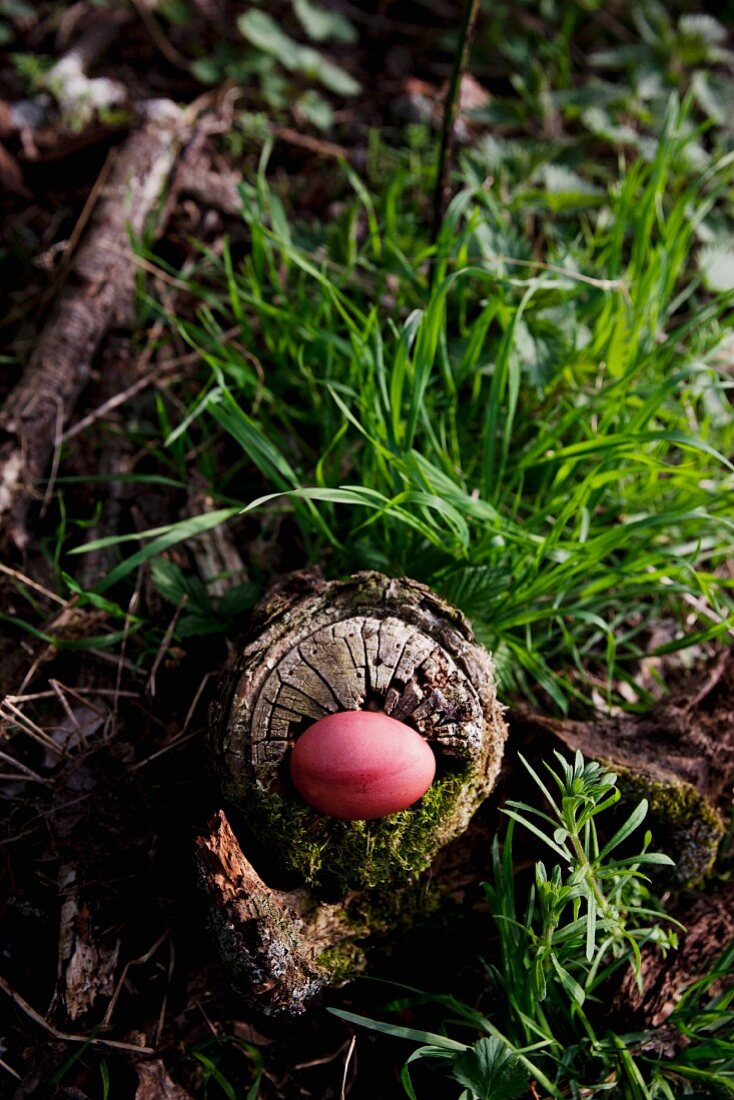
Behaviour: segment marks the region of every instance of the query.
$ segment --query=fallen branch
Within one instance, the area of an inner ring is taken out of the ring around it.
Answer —
[[[243,202],[239,189],[240,179],[233,174],[222,174],[205,167],[200,160],[182,166],[179,176],[181,192],[189,196],[202,206],[212,207],[229,216],[240,217],[242,213]]]
[[[465,0],[465,8],[450,81],[446,92],[440,149],[433,200],[433,242],[437,242],[451,194],[451,175],[455,137],[455,127],[458,114],[461,91],[462,77],[467,66],[475,26],[479,10],[479,0]]]
[[[20,549],[28,543],[26,520],[31,500],[38,497],[37,482],[42,478],[60,438],[61,431],[89,377],[93,359],[103,337],[121,310],[129,308],[137,267],[128,237],[139,237],[167,185],[182,137],[179,108],[167,101],[157,101],[149,106],[148,116],[120,150],[87,233],[87,239],[71,265],[70,278],[54,306],[22,376],[0,412],[0,528]]]
[[[154,1053],[153,1048],[143,1045],[81,1034],[75,1034],[60,1030],[54,1027],[0,976],[0,991],[10,998],[24,1014],[45,1031],[56,1039],[68,1042],[77,1042],[92,1045],[101,1045],[116,1049],[148,1054]]]

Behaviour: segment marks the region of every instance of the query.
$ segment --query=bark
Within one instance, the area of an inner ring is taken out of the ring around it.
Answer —
[[[0,527],[19,548],[27,545],[26,519],[31,500],[38,497],[37,482],[42,478],[73,407],[89,378],[92,362],[106,332],[123,310],[129,310],[137,267],[128,236],[139,236],[160,198],[171,172],[181,136],[180,113],[173,104],[158,105],[121,148],[87,233],[86,240],[72,263],[69,281],[57,299],[19,383],[10,394],[0,414]]]
[[[119,520],[129,511],[135,489],[123,479],[131,470],[135,448],[133,442],[125,432],[110,433],[100,448],[96,472],[103,477],[117,475],[105,488],[105,507],[99,520],[86,532],[85,543],[118,533]],[[117,339],[112,337],[106,341],[100,359],[100,373],[99,394],[103,403],[110,401],[115,395],[124,392],[134,377],[135,352],[130,337],[126,334]],[[118,559],[115,546],[103,546],[84,555],[80,571],[80,582],[84,590],[90,589],[110,572]]]
[[[587,757],[602,762],[618,773],[620,790],[631,799],[648,798],[655,845],[669,851],[676,861],[678,883],[696,882],[709,873],[732,808],[734,785],[734,716],[730,705],[734,694],[734,655],[728,650],[708,668],[692,677],[642,716],[623,714],[590,722],[551,719],[519,709],[513,710],[510,721],[513,737],[525,752],[532,741],[546,757],[550,746],[569,752],[579,750]]]
[[[92,898],[85,897],[85,887],[79,876],[80,867],[75,863],[63,863],[58,876],[60,894],[65,898],[61,906],[56,998],[53,1007],[61,1009],[62,1017],[75,1021],[90,1011],[99,997],[108,998],[112,995],[119,954],[120,940],[105,935],[99,925],[98,906]]]
[[[246,795],[252,783],[273,783],[295,737],[314,721],[339,710],[382,709],[390,716],[413,726],[429,741],[440,756],[470,764],[479,774],[479,800],[489,792],[499,770],[506,729],[496,694],[490,654],[476,644],[464,616],[421,583],[388,578],[376,573],[361,573],[344,582],[326,582],[314,573],[293,574],[286,585],[271,590],[254,613],[253,639],[243,651],[230,708],[216,710],[212,741],[225,791],[234,801]]]
[[[465,0],[465,7],[453,69],[445,99],[443,124],[437,173],[434,195],[433,226],[433,240],[437,242],[441,227],[451,196],[451,176],[456,130],[456,122],[459,111],[462,77],[467,65],[477,17],[479,10],[479,0]]]
[[[58,887],[61,900],[56,988],[49,1013],[63,1026],[84,1018],[100,998],[109,998],[113,992],[120,950],[119,936],[110,929],[109,913],[100,893],[99,883],[105,881],[106,863],[110,855],[106,843],[100,844],[99,834],[103,834],[105,815],[115,808],[116,800],[105,786],[100,790],[100,756],[92,751],[87,758],[73,758],[62,770],[56,781],[51,818],[55,845],[61,859],[58,874]],[[89,838],[89,820],[95,821],[96,836]],[[91,740],[100,732],[91,727]],[[118,822],[118,816],[113,812],[113,821]],[[86,721],[81,712],[78,719]]]
[[[325,985],[349,978],[362,962],[358,941],[425,903],[425,893],[413,884],[441,848],[464,832],[475,810],[490,791],[498,774],[506,733],[502,707],[497,702],[491,657],[476,642],[463,615],[420,583],[363,572],[345,581],[325,582],[317,572],[294,573],[268,592],[255,610],[251,637],[212,710],[211,742],[225,795],[237,806],[251,843],[259,844],[268,873],[296,872],[314,888],[285,893],[272,889],[253,869],[221,814],[198,846],[198,861],[221,954],[237,988],[267,1011],[296,1012]],[[378,709],[414,728],[430,742],[437,758],[437,779],[423,798],[411,808],[375,821],[343,821],[312,811],[291,787],[286,762],[295,738],[316,720],[339,710]]]
[[[237,545],[229,529],[223,524],[211,530],[203,533],[192,541],[191,552],[196,562],[198,573],[205,585],[208,594],[214,598],[219,598],[236,585],[244,583],[248,580],[248,573]],[[185,517],[195,517],[214,510],[214,501],[208,493],[192,488],[183,511]]]
[[[519,729],[532,725],[551,734],[571,750],[578,748],[591,757],[606,756],[631,769],[640,768],[665,778],[669,777],[689,783],[721,809],[730,806],[734,784],[734,718],[731,713],[731,700],[734,693],[734,654],[728,650],[702,672],[691,676],[677,689],[643,715],[622,714],[609,718],[595,718],[593,722],[555,720],[517,710],[513,712],[514,724]]]
[[[670,911],[686,927],[679,933],[679,949],[665,957],[652,946],[642,950],[642,965],[643,993],[640,992],[630,972],[625,976],[616,999],[616,1008],[629,1017],[629,1026],[634,1029],[649,1028],[659,1029],[655,1041],[658,1051],[668,1057],[674,1056],[686,1043],[685,1036],[668,1020],[686,991],[697,981],[709,974],[721,955],[734,942],[734,884],[729,883],[717,894],[685,897]],[[730,971],[716,980],[707,992],[705,1001],[731,988],[734,977]]]
[[[225,795],[246,814],[251,825],[263,831],[262,816],[278,818],[264,824],[271,849],[280,843],[272,858],[318,882],[312,843],[318,838],[327,872],[341,873],[341,885],[376,885],[398,871],[405,877],[425,868],[439,848],[464,831],[473,813],[495,784],[507,731],[497,698],[491,657],[475,640],[463,615],[422,584],[406,579],[390,579],[377,573],[360,573],[345,581],[325,582],[317,573],[299,573],[268,593],[255,611],[252,640],[245,646],[237,670],[212,713],[212,748]],[[437,782],[431,792],[451,788],[452,796],[431,821],[405,810],[404,834],[388,833],[379,822],[370,822],[359,832],[369,862],[360,868],[356,828],[309,810],[294,793],[287,771],[288,754],[296,737],[317,720],[333,712],[359,709],[380,710],[416,729],[429,742],[437,758]],[[303,863],[299,863],[297,833],[304,834]],[[404,861],[388,854],[402,844]],[[356,861],[353,876],[345,865],[352,855]],[[407,853],[413,849],[415,867],[407,867]],[[288,815],[301,816],[298,825]]]
[[[243,202],[239,189],[241,179],[233,174],[225,174],[213,171],[203,159],[199,159],[182,166],[179,182],[181,193],[190,196],[202,207],[212,207],[231,217],[241,217]]]
[[[319,964],[319,955],[352,935],[341,906],[318,904],[308,890],[280,891],[268,887],[244,855],[224,813],[220,810],[210,823],[208,833],[196,839],[196,859],[200,880],[208,899],[211,926],[231,983],[236,990],[270,1014],[284,1010],[292,1014],[303,1013],[305,1004],[325,987],[331,978],[328,968]]]

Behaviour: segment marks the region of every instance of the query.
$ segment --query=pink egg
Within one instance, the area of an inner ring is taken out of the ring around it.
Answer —
[[[342,819],[359,820],[379,818],[407,808],[427,791],[435,776],[436,760],[428,742],[410,727],[381,713],[362,711],[348,711],[331,714],[312,725],[298,738],[292,752],[290,766],[293,783],[304,800],[317,811]]]

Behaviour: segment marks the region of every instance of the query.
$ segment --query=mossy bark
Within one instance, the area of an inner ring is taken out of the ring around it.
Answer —
[[[624,801],[637,802],[644,797],[649,803],[648,824],[653,833],[654,846],[667,852],[676,861],[672,877],[677,886],[698,884],[710,872],[732,811],[732,792],[734,788],[734,717],[731,712],[734,695],[734,656],[729,650],[698,675],[694,675],[644,715],[621,715],[584,722],[552,719],[517,709],[510,718],[512,737],[526,749],[534,741],[542,755],[547,756],[551,746],[582,753],[615,771]]]
[[[352,940],[355,931],[346,920],[342,905],[318,903],[306,888],[282,892],[267,886],[246,858],[224,813],[220,810],[211,821],[207,834],[196,838],[196,857],[201,883],[209,898],[211,925],[232,986],[244,996],[257,1001],[271,1014],[283,1010],[297,1015],[307,1002],[335,979],[336,962],[346,952],[351,961],[348,972],[354,975],[363,959]]]
[[[648,1039],[648,1053],[673,1059],[689,1042],[684,1032],[670,1023],[669,1018],[686,991],[717,968],[719,974],[707,990],[704,1000],[710,1000],[731,990],[734,977],[731,971],[720,967],[720,958],[734,941],[734,883],[724,882],[717,893],[686,893],[669,910],[681,924],[678,951],[665,956],[651,944],[642,948],[641,969],[642,982],[638,985],[631,971],[625,973],[612,1007],[626,1018],[627,1027],[633,1030],[654,1029],[654,1038]]]
[[[252,628],[234,672],[225,680],[211,714],[211,747],[224,794],[237,812],[245,832],[266,851],[270,872],[296,872],[308,886],[312,918],[304,925],[289,899],[269,889],[239,852],[250,872],[239,874],[240,901],[205,864],[211,838],[200,848],[199,865],[211,902],[216,935],[231,971],[267,1011],[300,1011],[305,1001],[328,982],[342,980],[358,967],[362,954],[356,945],[370,930],[362,914],[382,908],[380,897],[415,896],[411,886],[443,846],[461,834],[497,779],[506,733],[503,710],[497,700],[491,657],[475,640],[465,617],[430,589],[414,581],[369,572],[331,583],[312,571],[293,574],[267,594],[254,613]],[[374,821],[343,821],[317,813],[302,801],[288,778],[288,754],[297,737],[314,722],[332,712],[359,709],[382,710],[427,738],[437,758],[437,778],[428,792],[413,807]],[[247,898],[258,899],[257,915],[250,915]],[[277,966],[273,964],[272,943],[280,944]]]

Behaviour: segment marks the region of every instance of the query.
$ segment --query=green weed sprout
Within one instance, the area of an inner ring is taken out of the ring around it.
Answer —
[[[535,867],[535,900],[540,919],[540,933],[534,938],[531,990],[539,1001],[546,999],[548,974],[553,971],[575,1003],[581,1006],[586,992],[570,971],[582,958],[590,967],[586,982],[593,987],[602,962],[607,955],[628,956],[640,984],[640,942],[655,938],[662,947],[674,946],[675,936],[661,936],[659,928],[644,927],[645,918],[660,918],[659,911],[645,907],[640,903],[640,864],[675,865],[668,855],[646,851],[652,837],[646,832],[641,852],[618,860],[608,858],[643,822],[649,806],[644,798],[604,846],[600,849],[595,818],[618,802],[621,794],[616,786],[617,776],[596,762],[586,762],[579,751],[570,764],[557,752],[558,770],[545,765],[561,796],[555,800],[542,778],[521,755],[521,761],[548,802],[550,813],[523,802],[509,801],[504,813],[536,835],[564,861],[566,871],[557,863],[549,874],[541,860]],[[499,903],[496,887],[487,887],[488,898],[495,904]]]

